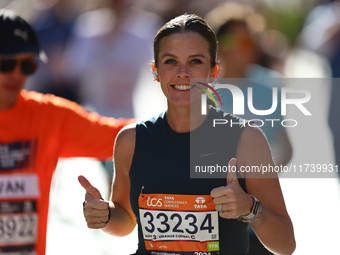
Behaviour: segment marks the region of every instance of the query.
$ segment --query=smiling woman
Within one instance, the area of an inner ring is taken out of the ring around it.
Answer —
[[[195,94],[199,95],[203,92],[200,90],[195,89],[195,85],[190,84],[190,78],[199,78],[216,77],[218,73],[216,65],[212,69],[210,63],[209,46],[205,39],[200,35],[194,32],[186,32],[173,34],[162,39],[160,43],[160,51],[158,55],[159,62],[156,68],[155,62],[152,68],[158,72],[158,77],[161,84],[162,90],[168,101],[168,107],[172,109],[172,105],[183,106],[190,106],[192,99],[199,103],[199,101]],[[175,125],[179,125],[182,123],[169,123]],[[193,88],[195,91],[191,91]]]
[[[215,34],[207,23],[196,15],[186,14],[175,18],[164,25],[157,34],[154,41],[154,62],[151,67],[156,80],[159,81],[168,103],[168,109],[158,116],[124,128],[117,137],[114,151],[115,173],[110,201],[104,201],[96,188],[92,186],[86,178],[80,176],[79,181],[86,190],[86,201],[84,205],[84,214],[89,228],[101,228],[107,233],[118,236],[129,235],[137,223],[139,243],[136,255],[153,254],[185,254],[238,255],[248,253],[249,244],[247,228],[248,223],[266,247],[277,255],[292,254],[295,248],[295,242],[292,223],[286,210],[277,175],[266,175],[256,179],[251,174],[231,171],[221,178],[190,178],[191,159],[195,159],[198,165],[220,165],[233,170],[248,166],[274,165],[269,146],[261,130],[253,125],[220,125],[213,130],[212,120],[219,119],[236,122],[240,120],[231,114],[227,114],[211,106],[206,106],[206,115],[201,114],[201,96],[204,92],[205,82],[192,84],[192,79],[203,79],[207,83],[218,76],[219,66],[216,61],[217,43]],[[170,196],[173,207],[168,206]]]

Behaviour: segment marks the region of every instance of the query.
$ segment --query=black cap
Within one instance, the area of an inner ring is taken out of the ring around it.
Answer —
[[[18,16],[12,11],[8,9],[1,9],[0,12],[0,55],[15,55],[23,53],[32,53],[37,55],[41,55],[40,47],[36,33],[33,29],[25,20]]]

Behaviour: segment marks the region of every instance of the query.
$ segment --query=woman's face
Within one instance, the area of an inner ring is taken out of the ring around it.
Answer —
[[[158,76],[163,92],[167,98],[169,104],[171,104],[182,107],[189,106],[190,104],[190,94],[192,101],[201,98],[194,96],[202,94],[202,90],[195,88],[195,84],[190,84],[190,78],[205,78],[208,82],[207,78],[216,77],[216,67],[211,69],[211,65],[208,42],[200,35],[194,32],[185,32],[183,33],[176,33],[163,38],[160,43],[160,50],[158,56]]]

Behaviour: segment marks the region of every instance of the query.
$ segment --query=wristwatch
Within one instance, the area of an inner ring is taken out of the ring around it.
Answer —
[[[255,197],[251,195],[254,201],[253,205],[251,209],[251,212],[247,215],[242,215],[237,218],[237,220],[248,223],[252,223],[256,221],[257,219],[258,214],[260,213],[262,209],[262,205],[260,201],[255,198]]]

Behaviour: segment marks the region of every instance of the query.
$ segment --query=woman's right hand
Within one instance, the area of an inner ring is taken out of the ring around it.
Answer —
[[[109,201],[104,201],[98,189],[93,186],[85,177],[80,175],[78,176],[78,180],[82,187],[86,190],[85,199],[83,203],[83,211],[85,219],[89,228],[96,229],[100,229],[106,226],[106,225],[110,219],[110,214]]]

